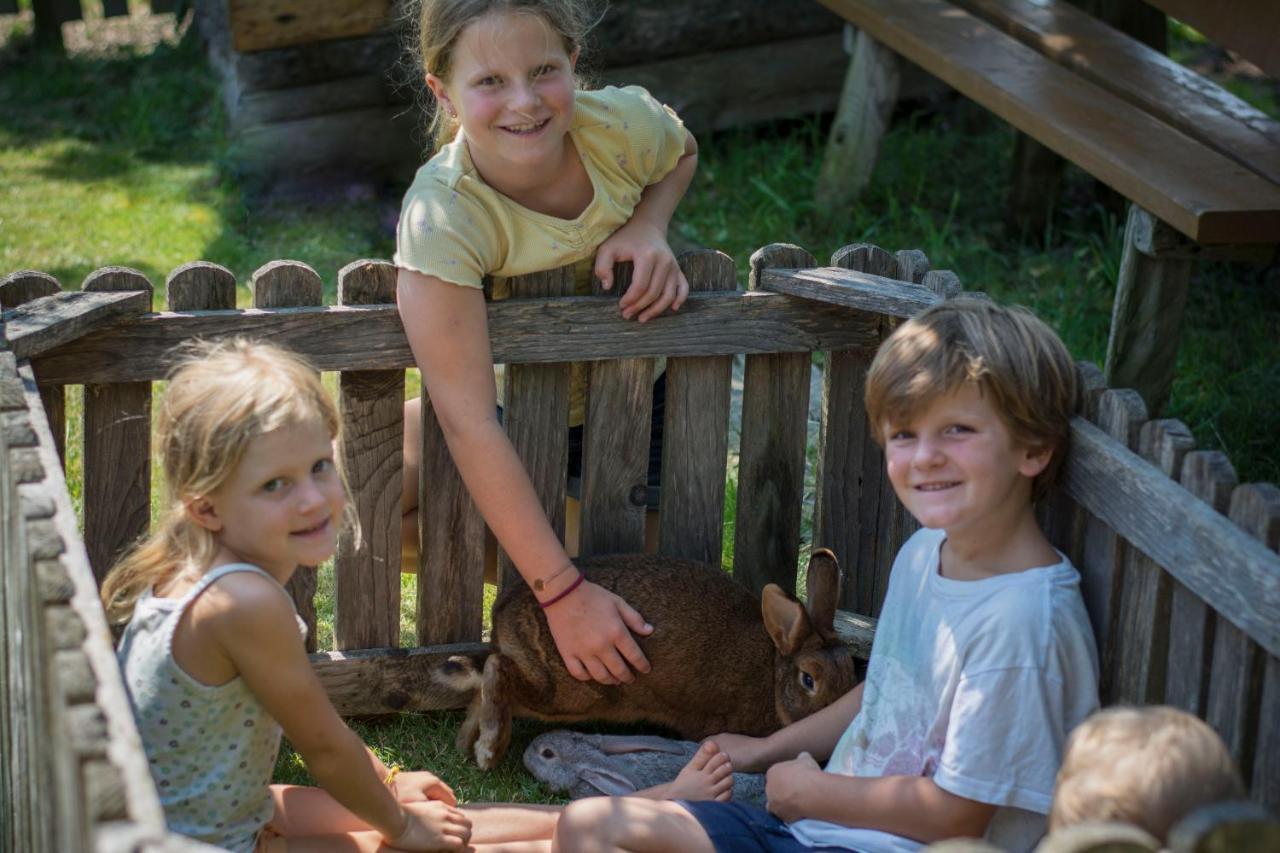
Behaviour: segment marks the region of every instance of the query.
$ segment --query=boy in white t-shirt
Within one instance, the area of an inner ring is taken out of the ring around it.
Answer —
[[[1066,453],[1077,392],[1076,368],[1058,336],[1027,311],[964,298],[937,304],[901,326],[882,346],[867,376],[867,410],[897,496],[924,527],[907,541],[895,559],[865,682],[833,705],[763,739],[722,733],[712,739],[739,770],[768,770],[768,809],[733,803],[597,798],[570,803],[557,826],[556,849],[563,851],[802,851],[807,850],[910,851],[943,837],[981,836],[1006,850],[1029,850],[1043,833],[1066,734],[1097,707],[1097,656],[1074,567],[1050,545],[1034,518],[1034,501],[1043,495]]]

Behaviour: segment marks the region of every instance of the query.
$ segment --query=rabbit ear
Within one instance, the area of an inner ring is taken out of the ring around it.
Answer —
[[[812,553],[808,564],[806,586],[806,609],[815,628],[826,639],[834,638],[834,621],[841,585],[841,569],[833,551],[822,547]]]
[[[795,652],[806,637],[813,633],[808,617],[801,604],[774,584],[767,584],[762,593],[762,614],[766,629],[779,653],[789,655]]]
[[[608,768],[598,767],[582,768],[580,778],[603,794],[613,796],[624,796],[634,793],[637,789],[634,783],[622,775]]]
[[[612,755],[639,752],[659,752],[677,755],[685,755],[687,751],[681,742],[657,736],[629,735],[600,735],[596,745],[607,755]]]

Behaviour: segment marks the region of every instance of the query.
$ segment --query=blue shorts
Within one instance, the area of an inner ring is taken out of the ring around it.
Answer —
[[[676,801],[697,820],[712,842],[717,853],[811,853],[815,851],[836,851],[844,848],[824,847],[809,847],[794,837],[781,819],[761,807],[737,802],[699,801]]]

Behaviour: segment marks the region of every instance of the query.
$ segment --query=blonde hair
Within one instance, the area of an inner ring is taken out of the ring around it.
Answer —
[[[214,492],[230,477],[254,439],[279,428],[320,420],[335,440],[340,432],[339,412],[314,369],[302,357],[271,344],[237,338],[214,343],[199,341],[184,346],[159,408],[155,437],[157,453],[161,459],[168,507],[152,532],[115,564],[102,585],[101,596],[111,625],[121,625],[129,620],[139,594],[188,564],[202,570],[214,559],[217,547],[213,534],[190,520],[183,501]]]
[[[1004,420],[1014,440],[1024,447],[1052,448],[1050,462],[1033,483],[1032,498],[1037,501],[1053,483],[1069,445],[1071,418],[1076,407],[1078,391],[1077,371],[1068,351],[1055,332],[1025,308],[999,305],[989,301],[962,297],[934,304],[899,327],[879,348],[868,373],[865,390],[866,409],[875,440],[883,445],[885,425],[911,421],[940,397],[955,391],[964,383],[975,383]]]
[[[1190,714],[1169,706],[1111,708],[1095,713],[1072,732],[1057,779],[1049,819],[1050,831],[1084,821],[1119,821],[1138,825],[1163,842],[1172,825],[1199,806],[1244,796],[1242,780],[1223,741],[1207,724]]]
[[[454,48],[463,31],[475,21],[491,13],[511,13],[530,14],[541,18],[554,33],[561,38],[566,53],[571,55],[581,48],[587,34],[600,17],[590,14],[587,3],[582,0],[422,0],[417,18],[416,58],[423,74],[430,73],[443,80],[449,80]],[[453,138],[458,128],[457,121],[436,107],[429,128],[433,150],[437,150]]]

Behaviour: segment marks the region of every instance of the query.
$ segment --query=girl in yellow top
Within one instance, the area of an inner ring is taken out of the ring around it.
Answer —
[[[633,282],[618,303],[623,316],[643,322],[682,305],[689,289],[666,239],[667,226],[696,169],[696,142],[673,114],[637,87],[578,92],[574,72],[588,17],[579,0],[424,0],[420,18],[422,59],[428,85],[437,102],[437,140],[450,140],[419,172],[404,201],[397,238],[398,303],[405,330],[453,457],[476,505],[526,582],[543,581],[538,599],[557,602],[544,612],[564,662],[574,677],[609,684],[627,681],[650,666],[631,634],[652,631],[641,615],[616,595],[581,579],[547,520],[526,473],[497,418],[495,381],[481,282],[485,275],[508,277],[582,261],[583,283],[592,270],[609,288],[614,262],[633,261]],[[416,529],[417,416],[406,415],[406,529]]]

